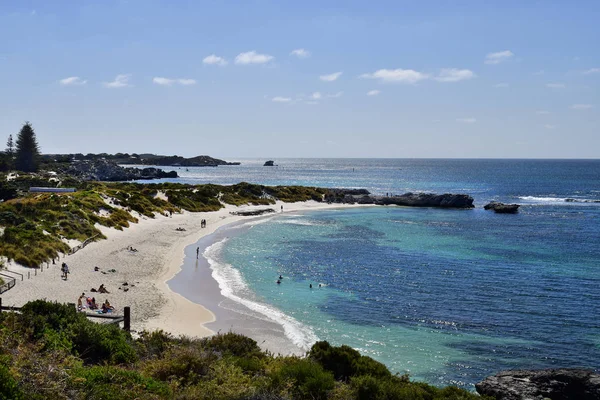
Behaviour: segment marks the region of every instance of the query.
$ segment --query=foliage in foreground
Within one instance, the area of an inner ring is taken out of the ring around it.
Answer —
[[[27,303],[21,314],[0,313],[0,399],[150,399],[209,400],[231,399],[264,400],[287,399],[358,400],[367,399],[384,400],[419,399],[426,400],[445,399],[466,400],[483,398],[452,386],[441,389],[422,383],[413,383],[405,376],[392,375],[385,366],[345,346],[334,347],[325,342],[317,342],[306,357],[275,357],[262,351],[254,340],[234,333],[221,334],[208,338],[194,340],[182,337],[176,338],[162,331],[142,332],[137,340],[113,325],[95,324],[69,306],[41,301]]]

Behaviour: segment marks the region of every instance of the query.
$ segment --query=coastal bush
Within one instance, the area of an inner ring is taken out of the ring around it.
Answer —
[[[282,359],[282,365],[270,373],[272,388],[290,388],[294,399],[314,399],[318,400],[327,398],[327,393],[335,387],[335,381],[332,373],[323,369],[319,364],[309,359],[303,359],[294,357]]]
[[[433,400],[482,400],[487,399],[454,387],[438,388],[419,382],[411,382],[407,377],[381,373],[380,367],[346,346],[334,347],[322,341],[311,350],[312,355],[306,358],[273,356],[260,350],[254,340],[230,332],[203,339],[176,338],[162,331],[141,333],[136,341],[115,326],[93,323],[71,306],[36,300],[25,305],[20,313],[0,313],[0,399],[130,399],[227,400],[231,399],[262,400],[316,399],[343,400],[405,400],[410,399]],[[337,359],[346,366],[340,370],[332,368],[340,378],[350,377],[346,380],[335,380],[334,373],[321,365],[331,366]]]
[[[88,368],[79,368],[74,371],[73,377],[74,387],[80,390],[81,398],[102,400],[125,399],[168,399],[173,397],[173,393],[170,387],[166,384],[144,376],[136,371],[113,366],[93,366]]]
[[[261,358],[265,356],[255,340],[245,336],[231,332],[215,335],[202,340],[202,346],[207,349],[226,355],[230,355],[238,357],[256,357]]]
[[[357,351],[348,346],[344,345],[337,347],[332,346],[326,341],[315,342],[307,356],[321,365],[324,369],[332,372],[336,380],[346,381],[353,376],[368,375],[375,377],[386,378],[391,376],[391,374],[385,365],[367,356],[363,356]]]
[[[0,400],[20,400],[24,398],[24,397],[15,378],[11,373],[9,367],[3,361],[3,357],[0,357]]]

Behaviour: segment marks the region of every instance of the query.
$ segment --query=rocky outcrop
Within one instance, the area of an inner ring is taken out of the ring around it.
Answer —
[[[274,162],[273,160],[269,160],[267,161],[262,165],[265,166],[274,166]]]
[[[485,211],[486,210],[492,210],[497,213],[507,213],[514,214],[518,212],[518,208],[521,206],[517,204],[507,204],[499,202],[492,201],[484,206]]]
[[[84,181],[119,181],[142,180],[146,180],[164,178],[178,178],[177,171],[166,172],[157,168],[128,168],[122,167],[113,162],[105,160],[95,160],[93,161],[85,161],[75,162],[69,165],[66,173]]]
[[[240,165],[240,162],[229,162],[204,155],[189,158],[185,158],[180,156],[167,156],[148,154],[143,154],[135,158],[132,157],[116,161],[122,164],[141,164],[145,165],[168,166],[195,167],[206,167],[204,166],[215,167],[221,165]]]
[[[252,210],[244,211],[236,211],[230,212],[231,215],[246,216],[257,216],[270,213],[275,213],[276,211],[272,208],[269,208],[265,209]]]
[[[463,194],[441,194],[441,195],[429,193],[406,193],[402,195],[392,196],[378,196],[370,195],[369,192],[363,189],[331,189],[325,196],[325,201],[329,202],[338,203],[386,205],[394,205],[414,207],[458,208],[461,209],[467,209],[474,208],[472,196]]]
[[[549,369],[547,370],[517,370],[505,371],[487,378],[476,385],[477,392],[482,395],[492,396],[497,400],[540,400],[544,399],[559,400],[587,400],[600,399],[600,375],[591,370],[581,369]]]

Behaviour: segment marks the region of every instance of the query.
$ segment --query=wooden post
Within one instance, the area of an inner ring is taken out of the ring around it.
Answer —
[[[123,329],[128,332],[130,332],[130,308],[131,307],[128,306],[124,307],[124,324]]]

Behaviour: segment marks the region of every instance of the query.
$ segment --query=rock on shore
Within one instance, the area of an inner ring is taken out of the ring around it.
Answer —
[[[177,172],[175,171],[166,172],[160,169],[151,167],[142,169],[136,168],[128,168],[122,167],[113,162],[105,160],[95,160],[91,161],[82,161],[70,164],[67,173],[82,180],[91,181],[123,181],[165,178],[174,178],[178,177]]]
[[[492,201],[484,206],[485,211],[486,210],[492,210],[497,213],[509,213],[513,214],[517,213],[520,206],[519,204],[507,204],[499,202]]]
[[[487,378],[476,385],[476,389],[479,394],[494,397],[498,400],[540,400],[544,399],[559,400],[589,400],[600,399],[600,375],[591,370],[583,369],[549,369],[547,370],[515,370],[505,371]]]
[[[332,189],[325,197],[325,201],[340,203],[351,203],[382,205],[394,205],[416,207],[456,208],[463,209],[469,209],[474,208],[472,196],[464,194],[441,194],[441,195],[430,193],[407,193],[395,196],[380,196],[370,195],[369,192],[363,189]]]

